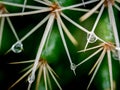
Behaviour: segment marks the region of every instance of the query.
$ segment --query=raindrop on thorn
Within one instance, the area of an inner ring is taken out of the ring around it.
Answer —
[[[13,46],[12,44],[12,48],[11,48],[14,53],[18,53],[22,52],[23,48],[23,44],[20,42],[15,43]]]
[[[30,76],[28,77],[28,81],[29,83],[33,83],[35,79],[35,74],[34,76]]]
[[[73,62],[71,65],[71,70],[75,71],[75,70],[77,67]]]
[[[112,57],[116,60],[120,60],[120,54],[119,56],[120,50],[116,49],[112,51]]]
[[[95,43],[97,39],[97,38],[94,33],[89,33],[91,34],[87,34],[87,39],[89,43]]]

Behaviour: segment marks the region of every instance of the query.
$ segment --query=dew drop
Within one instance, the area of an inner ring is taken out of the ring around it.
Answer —
[[[18,42],[11,47],[13,48],[11,48],[14,53],[18,53],[22,52],[23,48],[23,44],[20,42]]]
[[[112,57],[116,60],[120,60],[120,54],[119,56],[120,50],[115,49],[115,50],[112,51]]]
[[[28,89],[26,90],[32,90],[30,89],[31,87],[31,86],[35,79],[35,75],[30,75],[28,78],[28,84],[29,82]]]
[[[91,33],[87,35],[87,39],[89,43],[93,43],[96,42],[97,38],[94,33]]]
[[[31,76],[29,76],[28,79],[28,81],[30,84],[34,82],[35,78],[35,75]]]
[[[73,62],[71,65],[71,71],[72,69],[75,75],[76,75],[75,71],[77,67]]]

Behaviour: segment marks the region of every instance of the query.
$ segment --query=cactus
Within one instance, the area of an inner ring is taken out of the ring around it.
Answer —
[[[0,58],[1,70],[0,68],[1,77],[0,75],[1,90],[22,90],[20,89],[29,90],[66,90],[70,89],[75,90],[119,90],[119,79],[120,71],[119,73],[120,53],[120,48],[119,31],[120,27],[119,24],[120,0],[67,0],[6,0],[0,0]]]

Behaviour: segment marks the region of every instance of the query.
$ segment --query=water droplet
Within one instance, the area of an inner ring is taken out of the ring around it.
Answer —
[[[29,83],[33,83],[35,79],[35,75],[32,75],[28,77],[28,81]]]
[[[97,38],[94,33],[91,33],[87,35],[87,39],[89,43],[93,43],[96,42]]]
[[[13,48],[11,48],[14,53],[18,53],[22,52],[23,48],[23,44],[20,42],[18,42],[11,47]]]
[[[71,71],[72,69],[75,75],[76,75],[75,71],[77,67],[73,62],[71,65]]]
[[[120,56],[119,53],[120,55],[120,50],[115,49],[115,50],[112,51],[112,57],[116,60],[120,60]]]

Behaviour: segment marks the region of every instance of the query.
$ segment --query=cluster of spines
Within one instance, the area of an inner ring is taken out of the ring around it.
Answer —
[[[112,1],[114,0],[102,0],[86,1],[88,2],[83,1],[80,3],[73,5],[64,7],[60,5],[58,1],[53,2],[46,0],[33,0],[35,1],[42,4],[46,5],[46,7],[38,6],[27,5],[27,0],[25,0],[23,5],[21,4],[12,3],[8,2],[0,1],[1,5],[3,4],[19,7],[23,8],[21,12],[9,13],[8,12],[5,8],[5,7],[1,9],[1,15],[0,13],[1,21],[1,31],[0,36],[1,34],[0,41],[2,40],[2,35],[4,24],[4,19],[6,18],[10,26],[12,31],[14,34],[17,41],[7,52],[7,53],[11,50],[16,53],[20,53],[23,49],[23,47],[22,42],[26,39],[34,32],[40,27],[48,20],[44,33],[39,46],[38,51],[35,58],[33,66],[31,70],[31,74],[28,79],[29,83],[29,85],[28,90],[29,90],[32,84],[35,79],[35,73],[39,65],[40,60],[43,49],[47,41],[48,39],[49,41],[49,36],[52,30],[53,25],[55,20],[57,20],[58,29],[60,33],[61,38],[70,63],[70,67],[76,75],[75,70],[76,68],[94,56],[101,51],[103,52],[101,54],[91,71],[95,70],[91,80],[88,86],[88,89],[92,81],[106,53],[107,53],[108,58],[109,68],[110,78],[111,90],[113,90],[112,73],[111,55],[110,51],[116,54],[116,57],[120,58],[120,53],[119,49],[120,45],[119,41],[119,37],[115,20],[114,13],[112,7],[113,6],[115,6],[119,11],[120,9],[120,8],[116,3],[115,5],[115,1],[119,3],[120,1],[118,0]],[[87,35],[87,41],[84,50],[78,52],[81,52],[94,49],[97,48],[101,48],[94,53],[89,56],[84,60],[81,62],[77,64],[74,64],[71,58],[63,32],[63,30],[74,45],[77,45],[79,41],[76,41],[75,39],[69,31],[63,21],[61,17],[65,18],[68,21],[79,29],[86,33]],[[24,36],[20,39],[19,38],[11,22],[9,17],[22,16],[27,15],[44,13],[45,12],[49,12],[47,16],[42,20],[32,29]],[[105,7],[109,8],[108,9],[108,13],[110,21],[114,36],[115,40],[115,42],[107,42],[96,35],[95,32],[94,32],[101,17]],[[99,9],[101,7],[100,11],[98,11],[98,15],[91,31],[88,30],[83,27],[71,19],[61,11],[66,10],[84,11],[88,11],[86,14],[81,17],[80,16],[80,21],[83,21],[89,17],[94,13],[96,13],[97,9]],[[80,6],[85,6],[85,5],[94,3],[95,2],[99,2],[95,7],[90,10],[86,9],[81,9]],[[87,48],[88,44],[90,43],[94,43],[98,40],[101,41],[102,44],[95,46],[91,48]],[[25,11],[26,8],[32,9],[32,11]],[[61,88],[55,78],[55,81],[60,88],[61,90]],[[43,69],[44,74],[45,73],[45,69]],[[46,90],[47,90],[47,85],[44,86],[46,86]],[[46,84],[46,79],[44,80]],[[112,44],[115,43],[115,46]],[[45,76],[43,77],[46,78]],[[3,12],[4,10],[4,14]],[[1,42],[0,44],[1,46]]]

